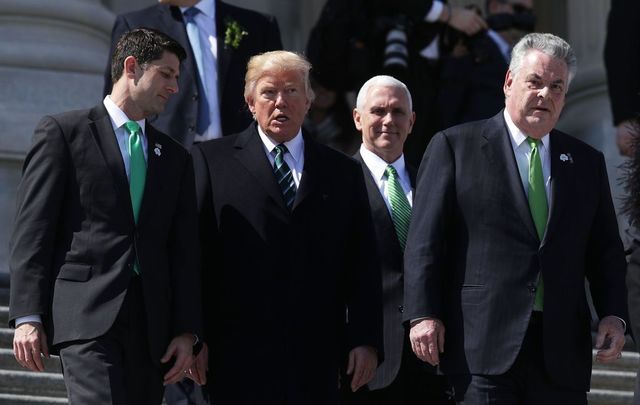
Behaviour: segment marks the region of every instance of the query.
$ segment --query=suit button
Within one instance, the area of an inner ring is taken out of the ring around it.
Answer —
[[[195,130],[195,126],[191,125],[193,126],[189,126],[188,128],[189,132],[194,132]]]
[[[195,101],[199,100],[198,99],[198,94],[196,93],[192,96],[192,100]]]
[[[528,289],[532,294],[536,292],[537,288],[535,284],[534,283],[530,283],[527,285]]]
[[[398,306],[398,311],[401,313],[403,313],[404,309],[403,305],[399,305],[401,306]]]

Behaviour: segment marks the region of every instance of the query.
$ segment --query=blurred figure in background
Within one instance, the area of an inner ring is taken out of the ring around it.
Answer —
[[[534,30],[535,18],[533,11],[533,0],[486,0],[485,7],[489,29],[472,36],[468,36],[458,33],[448,38],[452,50],[443,57],[441,77],[438,97],[439,129],[447,128],[457,124],[488,118],[494,115],[504,107],[503,83],[510,58],[511,49],[522,36]]]
[[[408,139],[404,150],[407,160],[417,166],[432,135],[435,131],[437,84],[439,76],[440,38],[447,27],[472,35],[487,28],[485,21],[473,11],[457,7],[452,7],[445,2],[434,0],[391,1],[385,0],[328,0],[318,21],[312,31],[307,46],[307,54],[316,71],[323,76],[331,78],[334,88],[340,91],[355,91],[367,80],[378,73],[390,75],[406,83],[413,96],[414,109],[420,118],[413,130],[413,136]]]

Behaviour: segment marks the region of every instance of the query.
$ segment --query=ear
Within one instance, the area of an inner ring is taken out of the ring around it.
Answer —
[[[505,81],[503,87],[503,91],[506,98],[510,95],[514,77],[511,71],[512,70],[508,70],[505,77]]]
[[[357,109],[358,108],[354,108],[352,113],[355,126],[358,131],[362,131],[363,127],[361,121],[361,116]]]
[[[245,101],[252,115],[255,115],[255,101],[252,95],[250,95],[245,98]]]
[[[136,68],[138,64],[134,56],[130,56],[126,57],[123,63],[124,67],[123,71],[125,76],[132,78],[134,78],[136,73]]]
[[[408,134],[409,132],[409,135],[412,131],[413,126],[415,123],[416,117],[416,113],[414,112],[412,112],[409,128]]]

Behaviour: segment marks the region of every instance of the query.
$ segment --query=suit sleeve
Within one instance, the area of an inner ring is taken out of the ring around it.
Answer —
[[[452,216],[455,203],[455,168],[453,151],[444,133],[440,132],[434,136],[426,151],[419,169],[411,221],[405,253],[404,298],[404,321],[425,317],[443,318],[441,293],[447,262],[447,250],[450,243],[448,235],[453,224]]]
[[[18,188],[17,199],[17,211],[10,249],[10,325],[14,326],[16,318],[29,315],[46,315],[49,311],[51,292],[54,274],[52,266],[57,233],[65,194],[67,173],[69,169],[70,156],[61,128],[52,117],[44,117],[35,129],[32,146],[24,162],[22,178]]]
[[[600,200],[589,238],[587,265],[587,276],[596,310],[600,318],[610,315],[619,317],[629,324],[629,319],[626,302],[626,288],[625,284],[626,262],[624,255],[624,249],[619,234],[616,216],[613,204],[603,155],[598,153],[599,163],[599,194]]]
[[[126,20],[121,16],[117,16],[112,29],[111,38],[111,44],[107,60],[107,64],[106,69],[104,74],[104,78],[103,97],[111,93],[113,82],[112,84],[111,71],[111,65],[113,53],[116,45],[121,36],[126,32],[128,32],[131,28]]]
[[[172,302],[174,311],[172,315],[174,336],[184,333],[194,333],[201,337],[203,332],[202,319],[200,257],[197,218],[195,185],[193,163],[189,155],[184,165],[178,204],[174,216],[172,234],[169,242],[171,266],[172,287],[174,298]]]
[[[348,268],[353,269],[349,278],[347,297],[348,319],[347,335],[349,350],[359,346],[367,345],[375,348],[378,353],[378,360],[382,361],[384,357],[382,331],[383,326],[382,313],[382,299],[381,278],[375,245],[373,224],[370,212],[368,198],[362,169],[359,164],[354,167],[355,178],[354,191],[356,196],[350,240],[354,241],[351,251],[353,255]]]
[[[617,125],[626,120],[635,118],[640,112],[640,69],[640,3],[636,0],[612,0],[608,21],[604,56],[614,124]]]

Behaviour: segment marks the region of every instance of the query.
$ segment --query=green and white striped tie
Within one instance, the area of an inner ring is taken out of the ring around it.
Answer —
[[[397,236],[402,249],[404,251],[406,243],[411,216],[411,207],[404,191],[400,183],[397,171],[392,165],[388,165],[385,171],[387,178],[387,182],[388,194],[391,206],[392,217]]]

